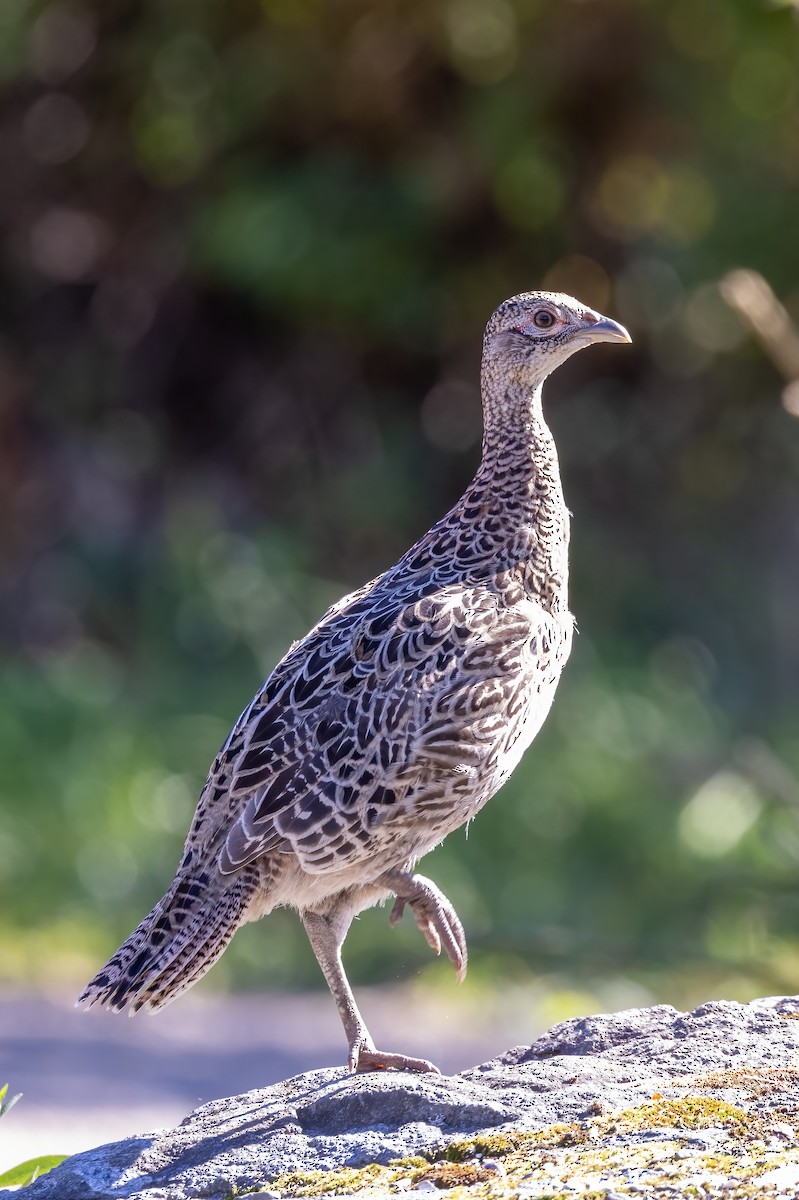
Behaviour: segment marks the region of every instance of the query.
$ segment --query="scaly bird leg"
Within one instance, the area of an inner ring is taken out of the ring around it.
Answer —
[[[397,897],[388,920],[393,928],[401,918],[406,904],[410,905],[418,926],[429,944],[436,954],[440,954],[442,945],[456,970],[458,981],[462,982],[466,975],[468,956],[465,933],[457,913],[449,900],[432,881],[421,875],[408,873],[393,869],[384,873],[377,882],[389,888]]]
[[[428,1061],[394,1053],[386,1053],[376,1050],[347,979],[341,956],[341,948],[351,921],[349,912],[334,912],[326,916],[306,909],[300,914],[316,957],[338,1009],[348,1041],[349,1050],[348,1063],[350,1071],[355,1072],[389,1069],[413,1071],[419,1073],[438,1072],[438,1068]]]

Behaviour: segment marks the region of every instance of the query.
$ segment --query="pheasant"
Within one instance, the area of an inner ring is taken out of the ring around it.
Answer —
[[[556,449],[542,411],[541,390],[545,378],[574,352],[595,342],[631,341],[624,327],[563,294],[529,291],[499,305],[485,330],[481,378],[484,418],[483,459],[460,501],[388,570],[332,606],[304,638],[292,646],[240,717],[214,761],[201,794],[175,878],[165,895],[84,990],[77,1005],[154,1010],[172,1000],[202,976],[222,954],[238,927],[284,905],[297,908],[347,1034],[349,1070],[399,1069],[435,1072],[432,1062],[377,1050],[358,1008],[342,964],[341,948],[354,915],[393,896],[389,922],[393,927],[408,906],[432,950],[446,952],[461,980],[468,964],[465,934],[454,907],[433,882],[415,871],[416,862],[450,833],[471,820],[509,777],[546,718],[571,645],[573,622],[567,599],[569,518],[561,487]]]

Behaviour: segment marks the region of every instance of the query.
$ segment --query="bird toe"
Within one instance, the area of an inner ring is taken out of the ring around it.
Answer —
[[[360,1051],[355,1069],[356,1073],[390,1070],[418,1073],[428,1073],[441,1074],[439,1068],[427,1060],[397,1053],[388,1053],[377,1050],[368,1050],[364,1049]]]

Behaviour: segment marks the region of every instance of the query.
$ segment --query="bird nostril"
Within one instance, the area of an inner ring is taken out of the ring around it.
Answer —
[[[589,311],[583,312],[583,320],[589,324],[593,324],[598,322],[599,318],[595,313]]]

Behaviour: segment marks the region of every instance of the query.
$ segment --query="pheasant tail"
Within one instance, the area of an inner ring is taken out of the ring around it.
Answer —
[[[141,1009],[153,1011],[169,1003],[204,975],[223,953],[237,929],[245,920],[249,901],[257,885],[257,869],[241,871],[221,893],[218,886],[210,887],[208,875],[176,878],[169,890],[86,987],[78,999],[77,1007],[90,1008],[94,1003],[117,1012],[129,1007],[131,1015]]]

